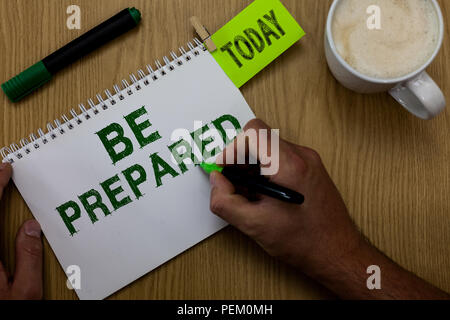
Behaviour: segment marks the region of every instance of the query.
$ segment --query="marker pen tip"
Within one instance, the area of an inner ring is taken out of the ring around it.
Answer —
[[[221,167],[215,164],[207,163],[204,162],[200,164],[200,166],[206,173],[210,174],[215,171],[220,172],[224,171],[223,170],[223,167]]]

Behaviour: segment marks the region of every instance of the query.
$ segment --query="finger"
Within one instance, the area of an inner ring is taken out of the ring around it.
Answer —
[[[1,290],[4,288],[8,288],[8,282],[9,282],[8,278],[8,274],[4,267],[2,263],[0,261],[0,297],[1,295]]]
[[[256,159],[258,159],[257,149],[258,143],[257,131],[261,129],[270,130],[272,129],[262,121],[258,119],[253,119],[246,124],[241,133],[237,135],[233,142],[228,145],[224,150],[217,158],[217,163],[227,165],[242,164],[242,156],[245,161],[245,157],[249,152]]]
[[[16,239],[16,266],[13,284],[12,287],[12,292],[15,299],[41,299],[43,290],[42,283],[42,250],[41,229],[38,222],[35,220],[28,220],[23,224],[18,233]]]
[[[250,202],[244,197],[235,193],[235,188],[223,175],[217,172],[213,172],[210,177],[212,189],[211,192],[211,199],[210,201],[211,211],[232,225],[244,232],[247,233],[252,220],[256,219],[257,209],[255,205]]]
[[[288,142],[278,137],[267,124],[260,120],[254,119],[245,126],[243,131],[224,151],[217,159],[217,164],[222,165],[228,165],[245,164],[246,153],[259,160],[261,168],[261,173],[266,176],[273,182],[288,188],[295,188],[298,182],[298,177],[306,168],[306,164],[298,146],[295,146]],[[246,147],[248,141],[248,149]]]
[[[280,156],[280,161],[287,160],[287,151],[292,148],[291,144],[277,136],[275,131],[260,119],[253,119],[247,123],[243,130],[224,150],[217,158],[217,164],[229,165],[242,164],[241,161],[246,159],[246,156],[249,154],[260,162],[262,167],[266,167],[271,165],[270,160],[273,157],[272,152],[279,152]],[[272,145],[272,137],[278,142],[278,147]]]
[[[290,161],[294,149],[298,152],[299,150],[293,147],[294,145],[285,140],[280,138],[277,134],[277,131],[274,130],[263,121],[259,119],[255,119],[247,123],[243,130],[246,132],[253,131],[255,136],[249,135],[247,140],[249,144],[247,151],[261,162],[261,167],[267,167],[273,165],[272,161],[277,161],[280,163],[286,163]],[[239,146],[236,143],[234,147]],[[279,144],[275,146],[273,143]],[[240,150],[236,151],[240,153]]]
[[[8,163],[0,163],[0,199],[1,199],[3,192],[4,189],[8,183],[11,177],[12,172],[12,168],[10,164]]]

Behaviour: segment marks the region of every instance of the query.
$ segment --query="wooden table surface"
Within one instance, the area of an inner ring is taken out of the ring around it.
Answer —
[[[368,239],[395,261],[446,291],[450,288],[450,109],[431,122],[419,120],[406,112],[386,94],[361,95],[348,91],[337,83],[328,71],[324,55],[323,37],[325,23],[331,0],[282,0],[307,32],[307,36],[242,88],[243,94],[257,116],[275,128],[280,128],[282,137],[318,150],[345,200],[352,217]],[[136,1],[110,0],[78,0],[14,1],[0,0],[0,82],[4,81],[126,7],[134,6],[141,10],[143,17],[140,27],[61,72],[51,83],[18,104],[11,104],[4,94],[0,92],[0,146],[18,141],[75,106],[116,83],[138,69],[184,44],[195,35],[188,20],[191,15],[198,15],[210,31],[215,31],[248,5],[250,0],[168,0]],[[266,255],[257,245],[229,226],[222,231],[155,270],[112,296],[116,299],[309,299],[333,297],[329,292],[300,273]],[[19,226],[32,216],[15,187],[10,183],[0,204],[0,258],[10,271],[14,270],[14,238]],[[65,274],[45,240],[44,273],[45,299],[71,299],[77,296],[65,286]],[[450,99],[450,48],[448,19],[446,26],[446,35],[441,53],[428,71]],[[75,3],[81,7],[81,30],[68,30],[66,7]],[[441,0],[444,17],[450,18],[450,1]]]

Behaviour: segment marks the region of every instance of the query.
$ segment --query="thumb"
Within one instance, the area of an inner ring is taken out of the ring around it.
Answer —
[[[231,182],[226,179],[223,175],[217,172],[212,172],[210,178],[211,188],[211,194],[210,205],[211,211],[226,221],[239,229],[245,233],[249,233],[251,226],[251,222],[254,221],[258,211],[255,207],[255,205],[250,202],[244,197],[235,193],[235,189]]]
[[[0,199],[1,199],[3,192],[4,189],[8,183],[10,179],[12,172],[12,168],[10,164],[8,163],[1,163],[0,161]]]
[[[39,223],[35,220],[28,220],[23,224],[18,233],[16,239],[16,265],[14,279],[11,290],[13,298],[18,299],[42,299],[43,292],[42,265],[42,251],[41,229]]]

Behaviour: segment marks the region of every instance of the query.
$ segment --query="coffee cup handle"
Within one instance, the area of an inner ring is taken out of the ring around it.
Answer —
[[[389,91],[392,97],[404,107],[413,114],[418,117],[426,120],[434,118],[436,116],[445,108],[446,104],[445,98],[441,90],[432,78],[424,71],[416,77],[403,83],[401,83]]]

